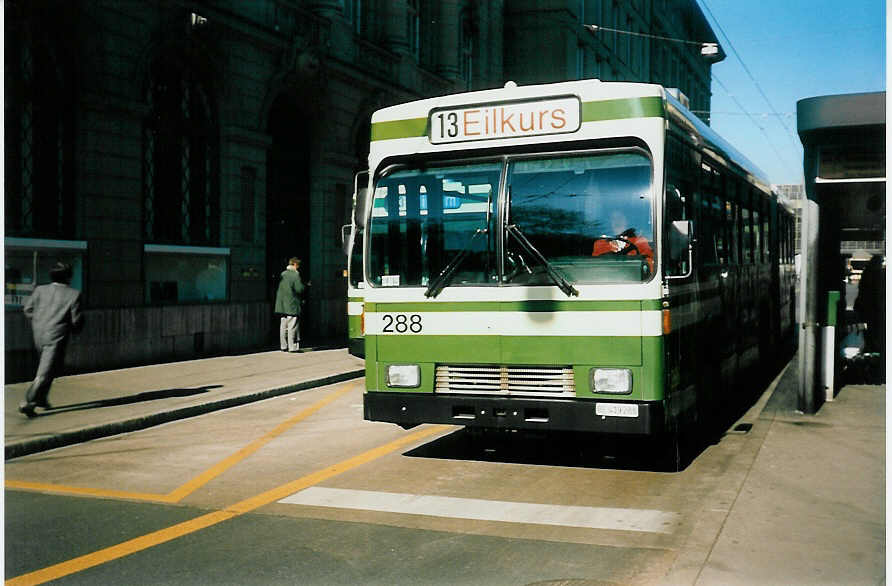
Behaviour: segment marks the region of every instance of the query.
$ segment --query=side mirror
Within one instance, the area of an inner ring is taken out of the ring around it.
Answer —
[[[690,250],[692,239],[692,223],[688,220],[677,220],[672,222],[669,232],[669,257],[672,262],[678,262],[684,259]]]
[[[350,245],[352,233],[352,226],[348,224],[342,226],[341,231],[342,250],[343,250],[345,255],[350,255]]]
[[[669,269],[674,271],[677,266],[679,274],[667,274],[667,278],[685,278],[691,275],[692,269],[692,254],[693,228],[691,220],[674,220],[669,228],[668,239],[668,251]]]
[[[369,175],[368,171],[361,171],[354,176],[353,219],[353,225],[360,229],[365,228],[365,214],[368,197],[368,189]]]
[[[365,213],[368,196],[368,187],[360,187],[356,193],[356,204],[354,208],[354,224],[361,229],[365,227]]]

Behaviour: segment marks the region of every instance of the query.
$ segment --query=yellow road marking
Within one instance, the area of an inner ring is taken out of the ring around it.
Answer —
[[[153,501],[164,501],[166,495],[150,493],[141,493],[107,489],[99,489],[84,487],[69,486],[34,482],[11,480],[5,480],[5,487],[7,488],[41,492],[49,492],[91,496],[95,497]]]
[[[446,425],[437,425],[413,433],[286,484],[234,504],[223,510],[207,514],[121,543],[107,548],[7,580],[6,586],[19,586],[41,584],[103,564],[198,531],[252,511],[282,499],[289,495],[391,453],[406,445],[452,428]]]
[[[352,390],[359,383],[355,380],[344,388],[332,393],[279,425],[263,436],[229,456],[199,475],[167,494],[134,492],[91,488],[11,480],[5,482],[6,488],[91,496],[103,498],[114,498],[172,503],[176,503],[228,470],[295,425]]]
[[[177,502],[225,472],[295,425],[352,390],[358,384],[354,382],[343,389],[333,393],[291,418],[277,426],[262,437],[256,440],[168,494],[166,498],[173,502]]]

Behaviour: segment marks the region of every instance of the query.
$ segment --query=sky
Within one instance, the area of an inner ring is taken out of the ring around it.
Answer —
[[[803,183],[802,150],[796,127],[796,103],[799,99],[825,95],[881,91],[886,90],[886,0],[774,0],[770,1],[696,0],[709,21],[727,55],[726,59],[712,67],[712,127],[766,173],[772,184]]]

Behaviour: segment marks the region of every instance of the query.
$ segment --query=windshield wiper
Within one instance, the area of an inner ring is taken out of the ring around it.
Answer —
[[[472,236],[467,244],[449,263],[433,281],[425,292],[426,298],[435,297],[447,286],[460,264],[469,253],[475,241],[481,234],[485,234],[488,230],[485,228],[478,228]]]
[[[578,296],[579,292],[572,284],[559,273],[551,262],[537,249],[533,246],[521,231],[515,224],[506,225],[506,231],[515,237],[518,242],[524,249],[538,260],[545,268],[548,275],[563,292],[568,296]]]

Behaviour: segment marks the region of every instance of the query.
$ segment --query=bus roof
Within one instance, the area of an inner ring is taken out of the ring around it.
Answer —
[[[769,180],[752,162],[689,110],[661,85],[625,82],[603,82],[597,79],[584,80],[535,85],[517,86],[510,82],[503,88],[453,94],[409,102],[380,109],[372,114],[371,137],[373,148],[376,142],[403,138],[412,139],[432,136],[430,124],[433,112],[492,106],[506,106],[543,100],[576,99],[580,103],[579,123],[589,122],[651,118],[655,117],[668,119],[682,129],[698,146],[755,182],[767,192],[771,191]]]
[[[582,102],[599,101],[622,98],[637,98],[649,96],[663,97],[662,86],[650,84],[618,82],[603,82],[597,79],[586,80],[519,86],[509,82],[502,88],[452,94],[414,101],[383,108],[375,112],[372,117],[372,124],[388,121],[394,121],[422,117],[426,118],[431,110],[452,106],[459,106],[539,99],[544,97],[573,95],[579,97]]]
[[[770,183],[766,175],[753,163],[697,116],[691,112],[677,99],[670,93],[666,92],[664,96],[668,105],[666,109],[668,118],[693,135],[692,138],[715,156],[724,159],[726,164],[737,167],[739,171],[749,176],[750,180],[759,184],[767,192],[771,191]]]

